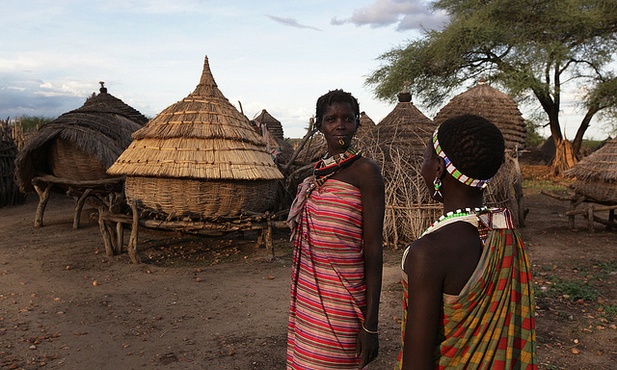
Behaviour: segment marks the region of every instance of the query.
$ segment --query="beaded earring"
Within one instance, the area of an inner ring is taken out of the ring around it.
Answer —
[[[435,192],[434,193],[432,197],[433,197],[434,200],[436,197],[443,198],[443,196],[440,191],[440,189],[442,186],[442,180],[441,182],[440,178],[436,177],[433,182]]]

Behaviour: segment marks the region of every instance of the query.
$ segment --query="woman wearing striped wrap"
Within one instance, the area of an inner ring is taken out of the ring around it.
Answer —
[[[287,369],[357,369],[366,367],[378,354],[378,315],[382,273],[382,231],[384,211],[384,185],[379,166],[374,161],[363,157],[351,142],[359,124],[359,105],[352,95],[341,90],[333,90],[317,100],[316,126],[324,135],[328,150],[327,157],[316,163],[313,176],[308,177],[299,187],[288,218],[294,244],[291,280],[291,294],[288,327]]]
[[[536,369],[534,299],[529,265],[524,246],[507,209],[488,209],[483,206],[483,192],[490,178],[496,174],[504,159],[504,140],[498,128],[481,117],[469,115],[453,118],[441,124],[426,147],[421,173],[435,200],[442,202],[444,214],[404,251],[402,262],[404,297],[403,301],[402,348],[396,365],[396,369]]]

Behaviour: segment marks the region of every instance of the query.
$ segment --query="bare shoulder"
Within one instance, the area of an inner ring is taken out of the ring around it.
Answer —
[[[384,186],[380,166],[373,160],[365,157],[361,157],[355,161],[348,167],[340,171],[340,173],[336,174],[334,178],[350,183],[363,191],[374,192],[381,192]]]
[[[428,275],[439,280],[444,292],[451,294],[458,294],[473,273],[482,252],[482,244],[475,226],[466,222],[455,222],[420,238],[411,245],[404,264],[404,269],[407,274],[418,279],[425,279]]]
[[[381,175],[381,169],[378,163],[370,158],[362,157],[357,160],[355,164],[358,168],[360,170],[366,171],[370,171],[370,173],[376,173],[380,175]]]
[[[354,171],[358,177],[361,183],[364,182],[375,182],[382,183],[383,179],[380,167],[377,162],[373,160],[368,158],[362,157],[356,161],[353,165]]]
[[[443,242],[443,238],[435,234],[429,234],[416,240],[410,244],[404,263],[404,269],[408,274],[413,271],[417,273],[419,265],[427,268],[439,263],[440,247]]]

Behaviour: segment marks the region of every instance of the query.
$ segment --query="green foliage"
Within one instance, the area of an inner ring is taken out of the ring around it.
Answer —
[[[604,307],[603,305],[603,310],[604,316],[605,316],[612,319],[617,318],[617,305],[605,305]]]
[[[561,296],[567,296],[567,299],[574,301],[581,299],[585,301],[594,301],[597,299],[598,293],[595,289],[586,282],[569,280],[563,280],[553,274],[546,277],[547,281],[551,282],[544,290],[535,288],[535,296],[540,299],[545,298],[555,298]]]
[[[407,82],[412,93],[428,108],[435,108],[441,105],[450,97],[474,85],[482,77],[515,97],[532,99],[545,112],[553,133],[562,137],[559,121],[561,95],[567,88],[576,91],[581,88],[588,93],[580,104],[588,109],[576,137],[581,139],[593,115],[604,110],[609,111],[617,106],[617,81],[611,68],[617,44],[617,4],[614,0],[437,0],[432,6],[449,14],[450,21],[443,30],[426,32],[422,38],[410,41],[408,45],[395,48],[381,55],[382,66],[368,76],[365,83],[372,87],[377,98],[391,101]]]
[[[523,189],[532,189],[539,190],[550,191],[557,194],[568,195],[568,189],[564,185],[550,180],[528,179],[523,179]]]
[[[37,127],[41,128],[40,127],[54,120],[56,118],[46,117],[41,117],[29,116],[25,115],[17,118],[16,121],[20,121],[21,126],[23,127],[24,131],[28,131]]]
[[[526,128],[526,137],[525,144],[526,148],[531,148],[536,147],[544,142],[545,138],[538,133],[538,129],[542,126],[529,120],[525,120]]]
[[[597,294],[596,290],[586,283],[577,281],[562,281],[555,284],[555,289],[559,290],[564,295],[568,295],[570,300],[575,301],[581,299],[585,301],[595,301],[597,298]]]

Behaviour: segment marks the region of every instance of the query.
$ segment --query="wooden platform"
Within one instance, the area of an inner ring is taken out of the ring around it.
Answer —
[[[43,221],[44,213],[50,194],[53,189],[64,191],[68,195],[76,200],[73,219],[73,228],[79,228],[81,212],[86,201],[91,199],[95,206],[105,206],[108,208],[119,201],[115,198],[122,194],[122,189],[124,178],[118,177],[95,180],[80,181],[57,177],[52,175],[43,175],[32,178],[32,184],[39,197],[39,201],[35,215],[34,227],[41,227],[44,225]]]
[[[570,210],[566,212],[569,222],[570,227],[572,230],[576,229],[575,224],[575,215],[582,215],[587,221],[588,228],[590,232],[595,232],[595,223],[599,223],[606,226],[606,230],[617,229],[617,222],[615,218],[615,211],[617,208],[617,204],[607,203],[603,204],[599,203],[595,200],[591,200],[580,194],[573,194],[563,195],[554,193],[547,191],[541,191],[542,194],[553,198],[570,202]],[[608,217],[605,219],[598,216],[596,212],[602,212],[604,211],[608,211]]]
[[[177,231],[205,235],[221,235],[235,231],[262,230],[257,242],[257,246],[265,245],[268,260],[274,259],[274,247],[272,239],[272,228],[288,228],[285,221],[275,219],[275,215],[266,214],[230,220],[216,222],[185,220],[161,220],[139,217],[140,213],[134,202],[130,202],[129,205],[131,210],[130,214],[121,214],[106,210],[103,206],[99,210],[99,225],[105,246],[106,254],[110,256],[121,253],[124,246],[124,228],[130,229],[130,236],[126,248],[131,261],[136,264],[141,262],[137,250],[140,227],[144,228]],[[109,209],[116,209],[117,205],[112,205]]]

